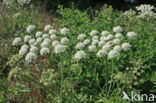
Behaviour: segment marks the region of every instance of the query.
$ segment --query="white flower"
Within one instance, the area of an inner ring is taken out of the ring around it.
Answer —
[[[102,48],[102,50],[106,51],[106,52],[110,50],[111,46],[107,44],[105,44]]]
[[[85,39],[83,43],[86,45],[90,43],[90,40],[89,39]]]
[[[137,36],[138,35],[134,32],[128,32],[127,35],[130,39],[135,39]]]
[[[64,37],[65,38],[62,38],[60,42],[62,42],[60,43],[65,45],[69,43],[70,42],[68,38]]]
[[[46,38],[45,40],[44,38],[44,42],[48,42],[50,45],[51,41],[49,38]]]
[[[40,54],[43,55],[41,56],[49,54],[50,52],[49,48],[45,47],[44,47],[40,50]]]
[[[98,44],[99,47],[103,46],[105,43],[105,41],[100,41]]]
[[[115,37],[119,39],[120,38],[122,37],[122,34],[120,33],[116,33]]]
[[[82,51],[77,51],[77,52],[74,56],[74,58],[78,60],[85,59],[87,55],[84,51],[80,50]]]
[[[122,44],[122,48],[124,51],[128,51],[132,46],[128,43],[124,43]]]
[[[27,35],[24,37],[24,41],[25,43],[29,42],[29,41],[31,38],[31,36]]]
[[[93,36],[92,38],[93,42],[95,40],[99,40],[99,37],[97,36]]]
[[[93,29],[90,33],[90,36],[94,36],[97,35],[98,31],[94,30]]]
[[[44,30],[48,32],[49,31],[54,28],[52,27],[54,26],[48,25],[46,25],[44,29]]]
[[[32,1],[30,0],[17,0],[18,3],[22,6],[26,4],[28,4]]]
[[[60,44],[60,42],[56,40],[55,39],[52,43],[53,48],[54,47]]]
[[[109,35],[109,32],[108,31],[104,31],[100,34],[103,36],[105,36]]]
[[[30,47],[27,45],[23,45],[22,44],[21,49],[28,49]]]
[[[47,34],[43,34],[42,37],[44,39],[49,37],[49,35]]]
[[[35,53],[30,52],[26,55],[25,60],[28,64],[29,63],[37,59],[37,57]]]
[[[21,48],[19,52],[20,57],[21,56],[23,56],[27,53],[27,49],[25,48]]]
[[[42,36],[42,32],[38,31],[37,33],[36,31],[36,38],[38,38]]]
[[[120,44],[120,39],[114,39],[113,42],[115,44]]]
[[[70,33],[70,30],[69,29],[65,27],[66,28],[62,28],[61,31],[61,35],[65,35]]]
[[[36,42],[39,43],[41,43],[43,39],[44,38],[37,38]]]
[[[50,38],[52,41],[57,39],[57,36],[53,34],[50,36]]]
[[[99,42],[99,40],[93,40],[92,43],[92,45],[97,45]]]
[[[88,48],[90,52],[93,52],[96,48],[96,46],[94,45],[90,45]]]
[[[14,47],[15,45],[19,45],[21,43],[22,39],[19,37],[18,37],[14,39],[13,43]]]
[[[33,46],[30,48],[30,52],[37,52],[38,50],[39,49],[35,46]]]
[[[58,53],[64,52],[66,50],[66,46],[64,45],[58,44],[60,45],[56,45],[55,47],[55,51],[56,55]]]
[[[85,44],[81,42],[80,42],[76,45],[76,49],[82,50],[85,46]]]
[[[35,44],[35,39],[30,39],[29,42],[30,45]]]
[[[29,25],[26,30],[29,34],[30,33],[33,31],[34,31],[35,27],[34,25]]]
[[[102,41],[106,41],[107,39],[107,37],[105,36],[101,36],[100,39]]]
[[[48,33],[52,35],[57,33],[57,31],[53,29],[52,29],[49,31],[50,32]]]
[[[119,53],[122,49],[119,45],[115,45],[117,46],[114,46],[114,50],[119,51]]]
[[[115,28],[114,26],[113,31],[117,33],[121,33],[123,31],[121,27],[119,26],[116,27]]]
[[[98,57],[102,57],[107,55],[107,52],[104,50],[99,50],[97,54],[95,55]]]
[[[86,36],[85,34],[80,34],[77,39],[80,40],[84,40]]]
[[[113,50],[111,50],[108,54],[109,59],[110,58],[114,58],[119,55],[120,55],[119,51]]]
[[[110,35],[107,36],[107,40],[111,40],[114,36],[110,34]]]
[[[47,47],[49,46],[49,43],[45,41],[43,41],[40,46],[42,47],[40,48]]]

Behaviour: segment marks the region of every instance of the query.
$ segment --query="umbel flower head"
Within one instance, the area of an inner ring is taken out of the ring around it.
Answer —
[[[51,40],[53,41],[57,39],[58,37],[54,34],[53,33],[50,37]]]
[[[132,46],[128,43],[124,43],[122,44],[122,48],[124,51],[128,51]]]
[[[53,26],[49,25],[46,25],[44,29],[47,33],[48,32],[52,29],[53,29]]]
[[[70,42],[68,38],[65,37],[61,39],[61,44],[65,45],[69,43]]]
[[[41,38],[37,38],[36,43],[41,43],[43,39],[44,38],[39,37]]]
[[[24,37],[24,41],[25,43],[29,42],[29,41],[31,38],[31,36],[27,35]]]
[[[32,1],[30,0],[17,0],[18,3],[22,6],[26,4],[28,4]]]
[[[109,51],[111,46],[109,44],[105,44],[102,48],[102,50],[107,51],[105,52]]]
[[[117,46],[114,46],[114,50],[119,51],[119,53],[122,49],[119,45],[115,45]]]
[[[85,39],[83,43],[86,45],[88,45],[91,41],[89,39]]]
[[[78,60],[85,59],[87,54],[83,51],[81,50],[82,51],[77,51],[77,52],[74,56],[74,58]]]
[[[15,46],[19,45],[22,41],[23,40],[19,37],[16,37],[13,42],[12,44]]]
[[[30,47],[27,45],[23,45],[22,44],[21,49],[28,49]]]
[[[111,34],[107,36],[107,40],[110,40],[114,38],[115,37]]]
[[[97,45],[99,42],[99,40],[93,40],[92,43],[92,45]]]
[[[118,39],[122,37],[122,34],[120,33],[118,33],[114,36]]]
[[[42,37],[44,39],[49,37],[49,35],[47,34],[43,34]]]
[[[30,46],[31,45],[35,44],[35,39],[30,39],[29,42]]]
[[[133,39],[135,39],[137,36],[138,35],[134,32],[128,32],[127,34],[128,38]]]
[[[20,49],[19,54],[20,56],[24,56],[27,52],[27,49],[23,47],[23,48]]]
[[[70,30],[69,29],[65,27],[66,28],[62,28],[61,31],[61,35],[66,35],[70,33]]]
[[[115,50],[111,50],[108,54],[109,59],[110,58],[114,58],[119,55],[119,51]]]
[[[98,34],[98,31],[94,30],[93,30],[90,32],[90,36],[94,36]]]
[[[28,64],[29,63],[37,59],[37,57],[35,53],[31,52],[30,52],[26,55],[25,60]]]
[[[57,31],[53,29],[52,29],[49,31],[50,32],[48,33],[52,35],[57,33]]]
[[[119,26],[116,27],[115,28],[114,26],[113,31],[117,33],[120,33],[124,30]]]
[[[54,47],[60,44],[60,42],[56,40],[52,42],[52,46]]]
[[[105,41],[100,41],[98,44],[99,47],[103,46],[105,43]]]
[[[90,45],[88,48],[88,49],[90,52],[94,52],[94,51],[96,48],[96,46],[94,45]]]
[[[104,31],[100,34],[103,36],[105,36],[109,35],[109,32],[108,31]]]
[[[80,40],[84,40],[86,36],[85,34],[80,34],[77,39]]]
[[[42,32],[38,31],[37,33],[36,31],[36,38],[38,38],[42,36]]]
[[[95,55],[98,57],[103,57],[107,55],[107,52],[104,50],[99,50],[97,54]]]
[[[92,40],[99,40],[99,37],[98,36],[94,36],[93,35]]]
[[[49,54],[50,52],[49,48],[45,47],[43,47],[40,51],[41,56],[43,56]]]
[[[66,46],[64,45],[58,44],[60,45],[56,45],[55,47],[55,51],[56,55],[58,53],[64,52],[66,50]]]
[[[115,44],[120,44],[120,39],[114,39],[113,42]]]
[[[36,27],[33,25],[29,25],[26,30],[29,34],[30,33],[35,30]]]
[[[43,41],[40,46],[42,47],[40,48],[47,47],[49,46],[49,43],[46,41]]]
[[[33,46],[30,48],[30,52],[34,52],[34,53],[38,51],[38,48],[35,46]]]
[[[76,45],[76,49],[82,50],[85,46],[85,44],[81,42],[80,42]]]

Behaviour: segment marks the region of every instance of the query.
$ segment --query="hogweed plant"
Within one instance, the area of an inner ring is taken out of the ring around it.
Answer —
[[[127,55],[131,57],[132,51],[130,50],[134,47],[128,42],[132,42],[135,39],[137,39],[137,33],[131,31],[126,34],[122,27],[118,26],[113,28],[111,32],[104,30],[101,34],[98,30],[93,30],[88,34],[80,34],[76,36],[71,35],[71,31],[67,28],[63,28],[59,30],[55,30],[52,25],[46,25],[43,31],[36,31],[36,27],[33,25],[31,25],[26,28],[27,35],[23,38],[18,37],[13,40],[13,46],[20,48],[19,52],[19,56],[25,61],[25,66],[31,70],[31,67],[35,67],[38,60],[43,60],[45,65],[50,65],[41,71],[44,71],[40,75],[38,83],[43,86],[47,87],[51,86],[57,88],[57,83],[60,79],[60,90],[59,95],[61,99],[59,100],[63,101],[62,97],[64,92],[64,81],[68,76],[73,78],[68,80],[71,82],[74,81],[79,81],[80,84],[86,86],[91,89],[93,88],[98,89],[102,93],[101,95],[108,97],[113,93],[113,88],[120,88],[121,84],[120,86],[117,81],[113,79],[120,79],[118,75],[122,76],[122,74],[118,71],[122,71],[118,65],[120,64],[120,60]],[[69,68],[73,65],[77,65],[82,72],[72,75],[74,74],[66,73],[69,75],[66,75],[65,71],[70,72]],[[9,79],[13,75],[14,71],[10,74]],[[74,96],[78,102],[80,100],[74,95]],[[58,76],[57,71],[61,71]],[[48,87],[49,91],[52,90]],[[82,81],[85,84],[81,84]],[[92,91],[90,94],[93,95]],[[45,61],[47,59],[48,63]],[[17,69],[14,70],[17,72]],[[114,74],[119,73],[116,75]]]

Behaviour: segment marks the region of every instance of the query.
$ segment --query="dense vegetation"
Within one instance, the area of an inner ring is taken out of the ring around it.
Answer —
[[[0,80],[0,102],[9,103],[87,103],[131,103],[131,101],[126,100],[122,100],[122,92],[124,91],[129,94],[133,91],[142,94],[156,94],[156,47],[156,18],[155,7],[150,5],[133,6],[132,9],[125,11],[125,12],[114,9],[112,7],[105,4],[101,6],[100,3],[100,9],[95,7],[94,9],[89,8],[95,1],[88,0],[88,4],[77,6],[84,2],[80,0],[71,4],[71,1],[64,3],[65,1],[54,0],[54,4],[49,0],[37,2],[36,1],[18,2],[23,0],[12,0],[15,2],[8,3],[9,0],[4,0],[5,2],[0,2]],[[136,101],[136,103],[144,103],[144,100],[140,101]],[[113,0],[108,0],[107,3],[111,4]],[[81,10],[77,9],[85,7],[85,9]],[[58,4],[65,4],[63,6]]]

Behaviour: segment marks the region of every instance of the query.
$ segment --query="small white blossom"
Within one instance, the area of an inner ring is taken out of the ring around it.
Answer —
[[[35,53],[30,52],[26,55],[25,60],[28,64],[29,63],[37,59],[37,57]]]
[[[81,42],[80,42],[76,45],[76,49],[82,50],[85,46],[85,44]]]
[[[110,40],[114,38],[114,36],[110,34],[110,35],[107,36],[107,40]]]
[[[92,43],[92,45],[97,45],[99,42],[99,40],[93,40]]]
[[[15,38],[13,41],[13,45],[16,46],[14,45],[19,45],[22,41],[23,40],[19,37]]]
[[[49,37],[49,35],[47,34],[43,34],[42,37],[44,39]]]
[[[105,36],[101,36],[100,39],[100,41],[106,41],[107,39],[107,37]]]
[[[96,50],[96,46],[94,45],[90,45],[88,48],[90,52],[94,52],[92,51]]]
[[[80,40],[84,40],[86,36],[85,34],[80,34],[77,39]]]
[[[49,38],[46,38],[45,40],[44,38],[44,42],[48,42],[50,45],[51,41]]]
[[[42,32],[38,31],[37,33],[36,31],[36,38],[38,38],[42,36]]]
[[[60,43],[65,45],[69,43],[70,42],[68,38],[64,37],[65,38],[62,38],[60,42],[62,42]]]
[[[103,46],[105,43],[105,41],[100,41],[98,44],[99,47]]]
[[[22,44],[21,49],[28,49],[30,47],[27,45],[23,45]]]
[[[29,34],[30,33],[35,30],[35,26],[33,25],[29,25],[26,30]]]
[[[55,39],[52,43],[53,48],[54,47],[60,44],[60,42],[56,40]]]
[[[95,40],[99,40],[99,37],[97,36],[93,36],[92,38],[93,42]]]
[[[53,41],[57,39],[58,37],[56,35],[52,34],[50,37],[51,40]]]
[[[37,52],[38,50],[39,49],[35,46],[33,46],[30,48],[30,52]]]
[[[122,37],[122,34],[120,33],[116,33],[115,37],[119,39],[120,38]]]
[[[53,29],[52,29],[49,31],[50,32],[48,33],[52,35],[57,33],[57,31]]]
[[[113,49],[120,52],[122,49],[119,45],[116,45],[116,47],[115,45]]]
[[[74,56],[74,58],[78,60],[85,59],[87,55],[84,51],[80,50],[82,51],[77,51],[77,52]]]
[[[40,50],[40,54],[43,55],[41,56],[49,54],[50,52],[49,48],[45,47],[44,47]]]
[[[48,32],[52,29],[53,29],[53,26],[49,25],[46,25],[44,29],[44,30]]]
[[[111,50],[108,54],[109,59],[110,58],[114,58],[119,55],[120,55],[119,51],[113,50]]]
[[[132,46],[128,43],[124,43],[122,44],[122,48],[124,51],[128,51]]]
[[[25,48],[21,48],[19,52],[20,57],[21,56],[23,56],[27,53],[27,49]]]
[[[22,6],[26,4],[28,4],[32,1],[30,0],[17,0],[18,3]]]
[[[138,35],[134,32],[128,32],[127,34],[128,38],[133,39],[135,39],[137,36]]]
[[[114,39],[113,42],[115,44],[120,44],[120,39]]]
[[[108,31],[104,31],[100,34],[103,36],[105,36],[109,35],[109,32]]]
[[[105,44],[102,48],[102,50],[106,51],[106,52],[110,50],[111,46],[107,44]]]
[[[83,43],[86,45],[88,45],[91,41],[89,39],[85,39]]]
[[[95,55],[98,57],[103,57],[107,55],[107,52],[104,50],[99,50],[97,54]]]
[[[30,39],[29,42],[30,45],[35,44],[35,39]]]
[[[39,43],[41,43],[43,39],[44,38],[37,38],[36,42]]]
[[[116,27],[115,28],[114,26],[113,31],[117,33],[121,33],[123,31],[121,27],[119,26]]]
[[[70,33],[70,30],[69,29],[65,27],[66,28],[62,28],[61,31],[61,35],[65,35]]]
[[[55,47],[55,51],[56,55],[58,53],[64,52],[66,50],[66,46],[64,45],[58,44],[60,45],[56,45]]]
[[[49,43],[45,41],[43,41],[40,46],[42,47],[40,48],[47,47],[49,46]]]
[[[90,36],[94,36],[98,34],[98,31],[94,30],[93,30],[90,32]]]
[[[26,43],[30,41],[31,37],[32,36],[26,35],[24,38],[24,42]]]

